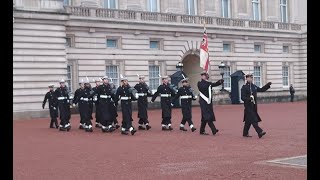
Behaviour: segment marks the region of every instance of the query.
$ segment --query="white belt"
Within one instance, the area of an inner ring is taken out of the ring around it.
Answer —
[[[67,99],[67,97],[58,97],[58,100],[62,100]]]
[[[90,99],[86,98],[81,97],[80,100],[86,101],[90,101],[88,100]]]
[[[100,95],[100,98],[106,98],[104,99],[108,98],[112,98],[111,97],[110,95]]]
[[[159,96],[164,97],[171,97],[171,94],[162,94]]]
[[[148,94],[144,93],[136,93],[137,96],[146,96]]]
[[[189,95],[183,95],[185,96],[180,96],[181,99],[188,99],[193,97]]]
[[[121,100],[127,100],[131,99],[131,97],[121,97]]]

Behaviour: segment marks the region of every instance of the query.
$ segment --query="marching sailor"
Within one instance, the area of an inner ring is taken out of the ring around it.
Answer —
[[[139,83],[138,83],[133,87],[137,90],[136,97],[138,100],[138,111],[139,125],[138,129],[140,130],[144,130],[146,129],[148,130],[152,127],[149,125],[148,116],[147,110],[148,108],[148,101],[147,97],[152,97],[151,91],[150,91],[148,86],[145,82],[144,79],[146,78],[143,76],[138,76],[139,78]],[[145,127],[142,126],[146,125],[145,126]]]
[[[181,101],[181,108],[183,116],[180,126],[180,130],[185,131],[187,131],[184,126],[185,126],[186,122],[188,122],[190,128],[193,133],[196,129],[193,124],[192,119],[192,100],[196,100],[196,96],[193,93],[193,91],[189,85],[189,79],[187,78],[185,78],[181,81],[183,86],[179,88],[177,93],[172,102],[172,103],[176,101],[179,97]]]
[[[170,85],[169,83],[168,76],[162,76],[162,83],[157,89],[151,100],[152,104],[154,102],[158,95],[159,96],[160,94],[161,100],[162,118],[162,123],[161,121],[162,126],[162,130],[173,130],[173,128],[171,126],[171,110],[173,103],[172,105],[171,100],[172,96],[174,96],[176,92],[175,91]]]
[[[101,116],[100,113],[99,105],[98,100],[98,96],[96,95],[93,96],[93,101],[95,105],[95,114],[96,122],[95,127],[100,128],[101,128],[100,119]],[[96,86],[91,89],[95,92],[93,93],[97,92],[98,87],[100,84],[101,80],[99,79],[95,79],[95,84]]]
[[[55,94],[58,100],[58,104],[60,115],[60,121],[59,130],[62,131],[69,131],[71,128],[70,120],[71,116],[70,109],[70,99],[69,95],[68,90],[65,84],[65,80],[63,79],[59,81],[60,85],[55,91]]]
[[[128,82],[127,78],[123,77],[121,79],[121,85],[117,90],[116,95],[115,102],[118,102],[118,100],[121,100],[122,117],[123,119],[122,123],[121,134],[126,135],[128,135],[128,130],[130,131],[132,135],[134,135],[136,131],[132,124],[133,119],[132,118],[132,106],[131,101],[134,100],[135,100],[135,98],[132,93],[132,89],[128,83]]]
[[[84,88],[84,82],[83,78],[80,82],[79,80],[79,85],[80,87],[75,91],[74,96],[73,104],[74,106],[78,104],[79,100],[79,98],[78,98],[81,93],[82,90],[83,92]],[[78,110],[80,114],[80,122],[79,129],[85,129],[85,122],[83,118],[83,116],[81,116],[81,110],[79,106],[78,109]]]
[[[208,124],[214,136],[219,130],[215,128],[215,126],[213,122],[216,121],[215,116],[213,111],[212,96],[212,87],[215,87],[221,85],[224,81],[225,80],[221,79],[214,83],[209,81],[209,74],[205,71],[200,74],[201,76],[201,81],[199,81],[197,85],[199,90],[200,95],[199,100],[201,111],[201,119],[200,134],[203,135],[210,135],[204,131],[207,123]]]
[[[245,76],[247,81],[245,85],[242,86],[241,91],[241,98],[243,102],[244,100],[244,108],[245,106],[244,113],[244,117],[243,121],[245,122],[243,130],[243,137],[251,137],[249,134],[249,130],[251,125],[253,126],[257,133],[259,138],[260,138],[266,134],[258,125],[258,122],[262,121],[257,111],[257,92],[263,92],[267,91],[270,87],[272,83],[268,82],[266,85],[261,88],[252,83],[253,77],[253,75],[249,73]]]
[[[43,110],[48,99],[49,105],[49,109],[51,120],[49,128],[54,128],[53,125],[54,124],[56,129],[57,127],[58,129],[58,124],[57,120],[58,114],[58,104],[57,99],[54,93],[54,89],[53,91],[54,86],[55,85],[51,84],[47,87],[49,87],[49,91],[47,92],[45,96],[42,105]]]

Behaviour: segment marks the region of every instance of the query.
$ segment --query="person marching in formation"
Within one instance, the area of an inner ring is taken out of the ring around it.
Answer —
[[[144,130],[146,129],[148,130],[152,127],[149,125],[147,109],[148,107],[148,101],[147,97],[151,97],[152,95],[147,85],[144,80],[146,78],[143,76],[138,76],[139,78],[139,83],[138,83],[133,87],[137,90],[136,97],[138,100],[138,111],[139,125],[138,129],[140,130]],[[145,127],[142,126],[146,125],[145,126]]]
[[[134,135],[136,131],[132,124],[133,119],[132,118],[132,106],[131,101],[134,100],[135,100],[135,98],[132,93],[132,89],[128,83],[128,82],[127,78],[123,77],[121,79],[121,85],[117,90],[115,100],[116,98],[115,102],[117,102],[120,100],[121,100],[122,118],[123,118],[121,132],[121,134],[126,135],[128,135],[128,130],[130,131],[132,135]]]
[[[111,103],[112,103],[111,109],[112,117],[113,128],[114,127],[116,129],[120,128],[120,124],[119,126],[118,123],[117,116],[118,118],[117,108],[118,102],[115,102],[113,99]],[[115,96],[116,96],[117,88],[116,88],[112,79],[113,78],[110,78],[110,82],[109,83],[111,87],[111,90],[114,95]]]
[[[101,128],[100,119],[101,116],[100,113],[99,105],[98,100],[98,96],[96,95],[93,96],[93,101],[95,105],[95,114],[96,122],[95,127],[100,128]],[[97,92],[97,90],[99,86],[101,81],[100,79],[96,79],[95,82],[96,86],[91,89],[95,92],[93,93]]]
[[[258,87],[252,83],[253,77],[253,75],[249,73],[245,76],[247,81],[245,85],[242,86],[241,91],[241,98],[243,102],[244,100],[244,108],[245,106],[244,113],[244,117],[243,121],[245,122],[243,130],[243,137],[253,137],[249,135],[249,130],[251,125],[254,127],[257,133],[259,138],[260,138],[266,134],[258,125],[258,122],[262,121],[257,111],[257,92],[263,92],[267,91],[270,87],[272,83],[270,82],[269,82],[264,86],[262,88]]]
[[[112,132],[115,130],[112,126],[112,114],[111,110],[112,102],[115,98],[114,95],[111,90],[111,86],[109,85],[109,81],[108,76],[105,76],[101,79],[103,80],[103,84],[99,86],[98,86],[97,90],[90,95],[89,98],[91,98],[96,95],[98,96],[98,103],[99,103],[98,107],[101,117],[100,121],[102,132]]]
[[[59,87],[55,90],[55,94],[58,100],[58,104],[60,115],[60,121],[59,130],[62,131],[69,131],[71,128],[70,120],[71,116],[70,111],[70,98],[69,96],[67,87],[65,85],[65,80],[63,79],[58,83],[60,83],[60,87]]]
[[[55,96],[53,88],[54,88],[54,85],[49,85],[49,90],[46,94],[43,101],[42,106],[43,110],[48,99],[49,103],[49,108],[51,120],[50,123],[50,128],[54,128],[53,123],[55,126],[55,128],[58,128],[58,123],[57,119],[58,115],[58,104],[56,96]]]
[[[84,83],[84,88],[80,90],[76,98],[75,99],[79,106],[80,117],[81,119],[84,123],[84,128],[86,132],[93,132],[91,120],[91,114],[90,105],[90,94],[94,93],[93,92],[93,90],[91,93],[90,84],[88,80],[87,79]]]
[[[162,118],[162,123],[161,121],[162,126],[162,130],[173,130],[173,128],[171,126],[171,107],[172,109],[171,97],[175,95],[175,92],[172,87],[171,89],[169,82],[168,81],[168,76],[162,76],[162,82],[163,82],[157,89],[151,100],[152,104],[154,102],[158,95],[160,95],[161,99]]]
[[[184,126],[186,126],[185,125],[187,121],[189,125],[192,132],[194,132],[196,129],[193,124],[192,119],[192,100],[196,100],[196,98],[194,94],[193,95],[193,91],[189,85],[189,79],[187,78],[185,78],[181,81],[183,86],[179,88],[177,93],[173,99],[172,103],[176,101],[176,100],[180,98],[181,100],[181,108],[183,116],[180,126],[180,130],[185,131],[187,131]]]
[[[93,120],[92,114],[93,112],[93,97],[92,97],[90,98],[89,99],[89,105],[90,113],[89,111],[90,115],[90,120]],[[90,82],[88,85],[88,86],[91,92],[92,88]],[[87,77],[87,82],[89,82],[89,79]]]
[[[82,90],[83,92],[84,88],[84,81],[83,79],[79,82],[79,86],[81,86],[75,91],[74,96],[73,104],[74,104],[73,106],[77,105],[79,101],[79,98],[78,98],[81,93]],[[80,114],[80,122],[79,129],[85,129],[85,120],[82,118],[85,116],[81,116],[81,111],[80,106],[78,106],[78,110]]]
[[[201,119],[200,134],[203,135],[210,135],[204,131],[207,123],[208,124],[214,136],[219,130],[215,128],[215,126],[213,122],[216,121],[215,116],[213,111],[212,96],[212,87],[215,87],[221,85],[224,81],[225,80],[221,79],[214,83],[209,81],[209,74],[205,71],[201,73],[201,81],[199,81],[197,85],[200,92],[200,96],[199,100],[201,111]]]

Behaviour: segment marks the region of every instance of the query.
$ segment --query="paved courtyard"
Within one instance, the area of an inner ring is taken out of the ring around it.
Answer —
[[[216,136],[199,136],[200,115],[200,107],[193,107],[193,120],[197,130],[192,133],[189,129],[186,133],[178,130],[182,115],[180,109],[174,109],[172,121],[174,130],[170,132],[161,132],[161,110],[150,110],[149,115],[152,128],[148,131],[139,131],[133,136],[122,136],[118,130],[111,134],[102,133],[100,129],[94,129],[94,133],[87,133],[78,129],[79,121],[79,115],[72,115],[72,128],[70,132],[60,132],[55,129],[49,129],[49,119],[19,120],[13,122],[14,131],[13,138],[13,169],[14,180],[84,180],[91,179],[95,180],[148,179],[175,179],[245,180],[250,179],[269,180],[307,180],[306,162],[307,146],[307,102],[302,102],[288,103],[259,104],[258,110],[262,119],[260,126],[268,133],[260,140],[252,127],[249,131],[253,138],[242,138],[243,121],[243,105],[229,105],[213,106],[217,120],[215,124],[220,131]],[[137,127],[137,112],[133,112],[134,126]],[[119,112],[119,119],[121,123],[121,112]],[[206,132],[210,132],[208,126]]]

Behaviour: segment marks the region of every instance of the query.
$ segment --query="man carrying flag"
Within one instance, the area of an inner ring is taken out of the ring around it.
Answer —
[[[215,116],[213,111],[212,96],[212,88],[221,85],[224,81],[225,80],[221,79],[216,82],[210,82],[209,79],[209,74],[208,72],[209,62],[208,43],[207,38],[206,29],[204,26],[204,33],[202,42],[200,48],[200,67],[204,69],[204,71],[200,74],[201,76],[201,81],[199,81],[197,85],[200,92],[199,91],[200,95],[199,101],[201,110],[201,121],[200,134],[203,135],[209,135],[205,131],[206,124],[208,124],[211,129],[213,135],[214,135],[219,131],[215,126],[213,122],[214,121],[216,121]]]

